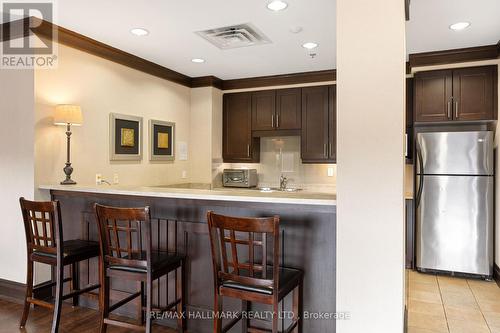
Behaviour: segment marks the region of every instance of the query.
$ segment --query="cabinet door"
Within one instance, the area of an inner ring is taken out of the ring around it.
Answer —
[[[288,130],[301,129],[301,88],[296,88],[294,89],[285,89],[277,90],[276,97],[276,120],[275,127],[278,129]]]
[[[495,104],[496,104],[494,99],[496,86],[495,81],[497,74],[497,66],[485,66],[481,67],[476,67],[453,70],[453,84],[454,120],[460,120],[464,121],[473,120],[491,120],[496,119]]]
[[[273,130],[276,126],[276,90],[270,90],[268,91],[264,91],[256,92],[252,93],[252,130]]]
[[[253,149],[252,145],[251,128],[251,101],[252,103],[251,93],[236,93],[234,94],[228,94],[224,95],[223,124],[223,158],[225,162],[251,162]]]
[[[328,121],[329,113],[329,86],[321,86],[319,87],[310,87],[302,89],[302,114],[301,147],[301,155],[303,162],[325,162],[328,158],[328,149],[329,135],[328,137],[329,125]]]
[[[406,156],[405,154],[407,164],[412,164],[413,158],[413,95],[414,91],[413,84],[413,78],[407,78],[406,81]]]
[[[415,102],[414,104],[415,122],[435,122],[452,120],[452,70],[443,70],[441,71],[435,71],[416,73],[414,80],[414,94]]]
[[[332,162],[336,162],[336,86],[330,86],[329,89],[329,136],[328,155],[328,159]]]

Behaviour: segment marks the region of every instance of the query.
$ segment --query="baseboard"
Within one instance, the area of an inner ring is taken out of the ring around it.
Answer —
[[[25,296],[26,286],[25,284],[4,279],[0,279],[0,297],[5,299],[19,303],[23,302]]]
[[[500,288],[500,268],[496,263],[494,264],[493,277],[494,279],[499,286]]]

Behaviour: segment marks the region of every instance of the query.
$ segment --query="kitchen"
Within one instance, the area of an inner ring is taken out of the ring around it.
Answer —
[[[3,102],[18,96],[16,103],[2,105],[18,111],[18,118],[1,118],[13,125],[1,134],[2,142],[17,142],[7,146],[2,181],[3,193],[10,231],[2,240],[3,266],[13,268],[0,276],[0,293],[20,302],[26,288],[26,255],[18,199],[22,196],[40,201],[60,200],[65,239],[100,240],[95,204],[120,207],[150,207],[153,248],[165,251],[178,248],[185,256],[185,310],[204,315],[214,309],[214,282],[207,212],[247,218],[280,217],[280,264],[303,272],[303,292],[292,291],[279,306],[284,311],[296,305],[309,314],[333,314],[344,319],[304,319],[296,329],[306,332],[401,332],[454,332],[466,326],[468,332],[495,332],[499,318],[496,284],[499,247],[493,243],[494,169],[498,104],[499,35],[493,14],[499,5],[486,1],[483,7],[462,3],[454,14],[447,14],[445,2],[434,8],[419,1],[411,2],[408,20],[391,21],[375,9],[382,5],[323,1],[316,7],[293,1],[237,2],[243,10],[230,9],[220,0],[213,6],[196,1],[199,11],[193,12],[188,4],[157,3],[151,8],[124,5],[124,14],[115,14],[112,4],[93,4],[101,8],[93,28],[81,3],[59,4],[59,19],[52,25],[43,22],[33,33],[43,40],[53,40],[57,50],[58,67],[17,71],[0,70]],[[475,222],[486,227],[458,235],[469,225],[433,233],[434,212],[452,209],[462,216],[476,211]],[[471,174],[489,182],[482,187],[456,187],[443,196],[436,196],[450,181],[432,185],[431,178],[444,175],[463,176],[467,162],[476,167]],[[154,281],[152,289],[161,308],[171,305],[178,273]],[[468,241],[463,253],[453,253],[467,262],[481,262],[481,270],[449,264],[449,249],[457,240]],[[97,258],[81,264],[79,278],[87,284],[100,284]],[[113,303],[136,291],[134,282],[111,282],[110,298]],[[213,320],[202,316],[185,321],[190,332],[212,332]],[[101,306],[96,296],[79,298],[77,304],[95,318]],[[54,270],[47,265],[35,264],[35,282],[43,282],[54,277]],[[432,169],[433,158],[446,152],[455,170]],[[132,301],[115,311],[122,316],[136,318],[138,305]],[[40,331],[50,330],[52,317],[50,311],[36,308],[32,311],[44,318]],[[22,307],[12,305],[9,328],[16,331]],[[353,26],[361,14],[367,22],[377,17],[377,26],[360,30]],[[156,320],[153,331],[177,327],[174,320]],[[78,320],[65,315],[65,303],[59,328],[77,325]],[[224,310],[240,310],[241,304],[224,296]],[[451,140],[454,133],[478,132],[479,137]],[[231,38],[234,31],[252,34],[252,41],[245,47],[246,38]],[[473,22],[457,31],[450,26],[462,20]],[[402,2],[393,1],[394,11],[404,16]],[[477,194],[457,203],[458,192]],[[227,11],[223,17],[204,15],[217,9]],[[35,329],[32,319],[29,315],[25,327]],[[72,120],[62,119],[72,112],[80,115]],[[447,132],[442,137],[432,138],[431,132]],[[294,320],[278,323],[282,331]],[[104,22],[113,16],[113,29]],[[98,326],[88,324],[87,331],[96,331]],[[47,37],[52,27],[59,36]],[[231,331],[245,328],[238,322]],[[484,142],[485,150],[472,142]]]

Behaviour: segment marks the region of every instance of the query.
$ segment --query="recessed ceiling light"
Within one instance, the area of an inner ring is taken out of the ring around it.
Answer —
[[[313,42],[307,42],[302,45],[303,47],[310,50],[315,48],[318,47],[318,44]]]
[[[450,29],[455,31],[459,31],[468,28],[470,26],[470,22],[459,22],[454,24],[453,24],[449,26]]]
[[[149,34],[149,31],[143,28],[134,28],[130,30],[131,33],[137,36],[145,36]]]
[[[267,8],[273,11],[280,11],[286,9],[288,5],[286,2],[279,0],[275,0],[268,3]]]
[[[203,59],[199,58],[195,58],[191,60],[193,63],[203,63],[206,61]]]

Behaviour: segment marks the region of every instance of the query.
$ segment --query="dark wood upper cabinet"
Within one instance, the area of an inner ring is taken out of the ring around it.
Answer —
[[[268,91],[261,91],[252,93],[252,130],[272,130],[275,128],[277,120],[276,111],[276,90],[270,90]]]
[[[496,119],[497,91],[497,66],[487,66],[483,67],[476,67],[453,70],[453,92],[454,112],[453,116],[454,120],[468,121],[477,120],[485,120]]]
[[[414,104],[415,122],[438,122],[451,120],[452,114],[452,70],[441,70],[439,71],[433,71],[417,73],[415,74],[414,83]]]
[[[336,117],[336,86],[330,86],[329,89],[329,134],[328,157],[329,161],[336,162],[336,124],[337,126]]]
[[[282,130],[301,130],[301,88],[295,88],[293,89],[282,89],[276,91],[276,119],[275,128]]]
[[[415,74],[414,85],[414,118],[416,122],[468,121],[483,120],[497,120],[497,80],[497,65],[493,66],[486,66],[423,72]]]
[[[302,88],[302,117],[301,140],[301,153],[302,161],[306,163],[320,163],[328,160],[329,130],[329,113],[330,115],[329,105],[330,95],[328,86],[321,86],[317,87]]]
[[[258,143],[252,137],[252,94],[247,92],[242,93],[225,94],[223,104],[223,158],[225,162],[241,162],[246,163],[259,161],[259,148]]]

